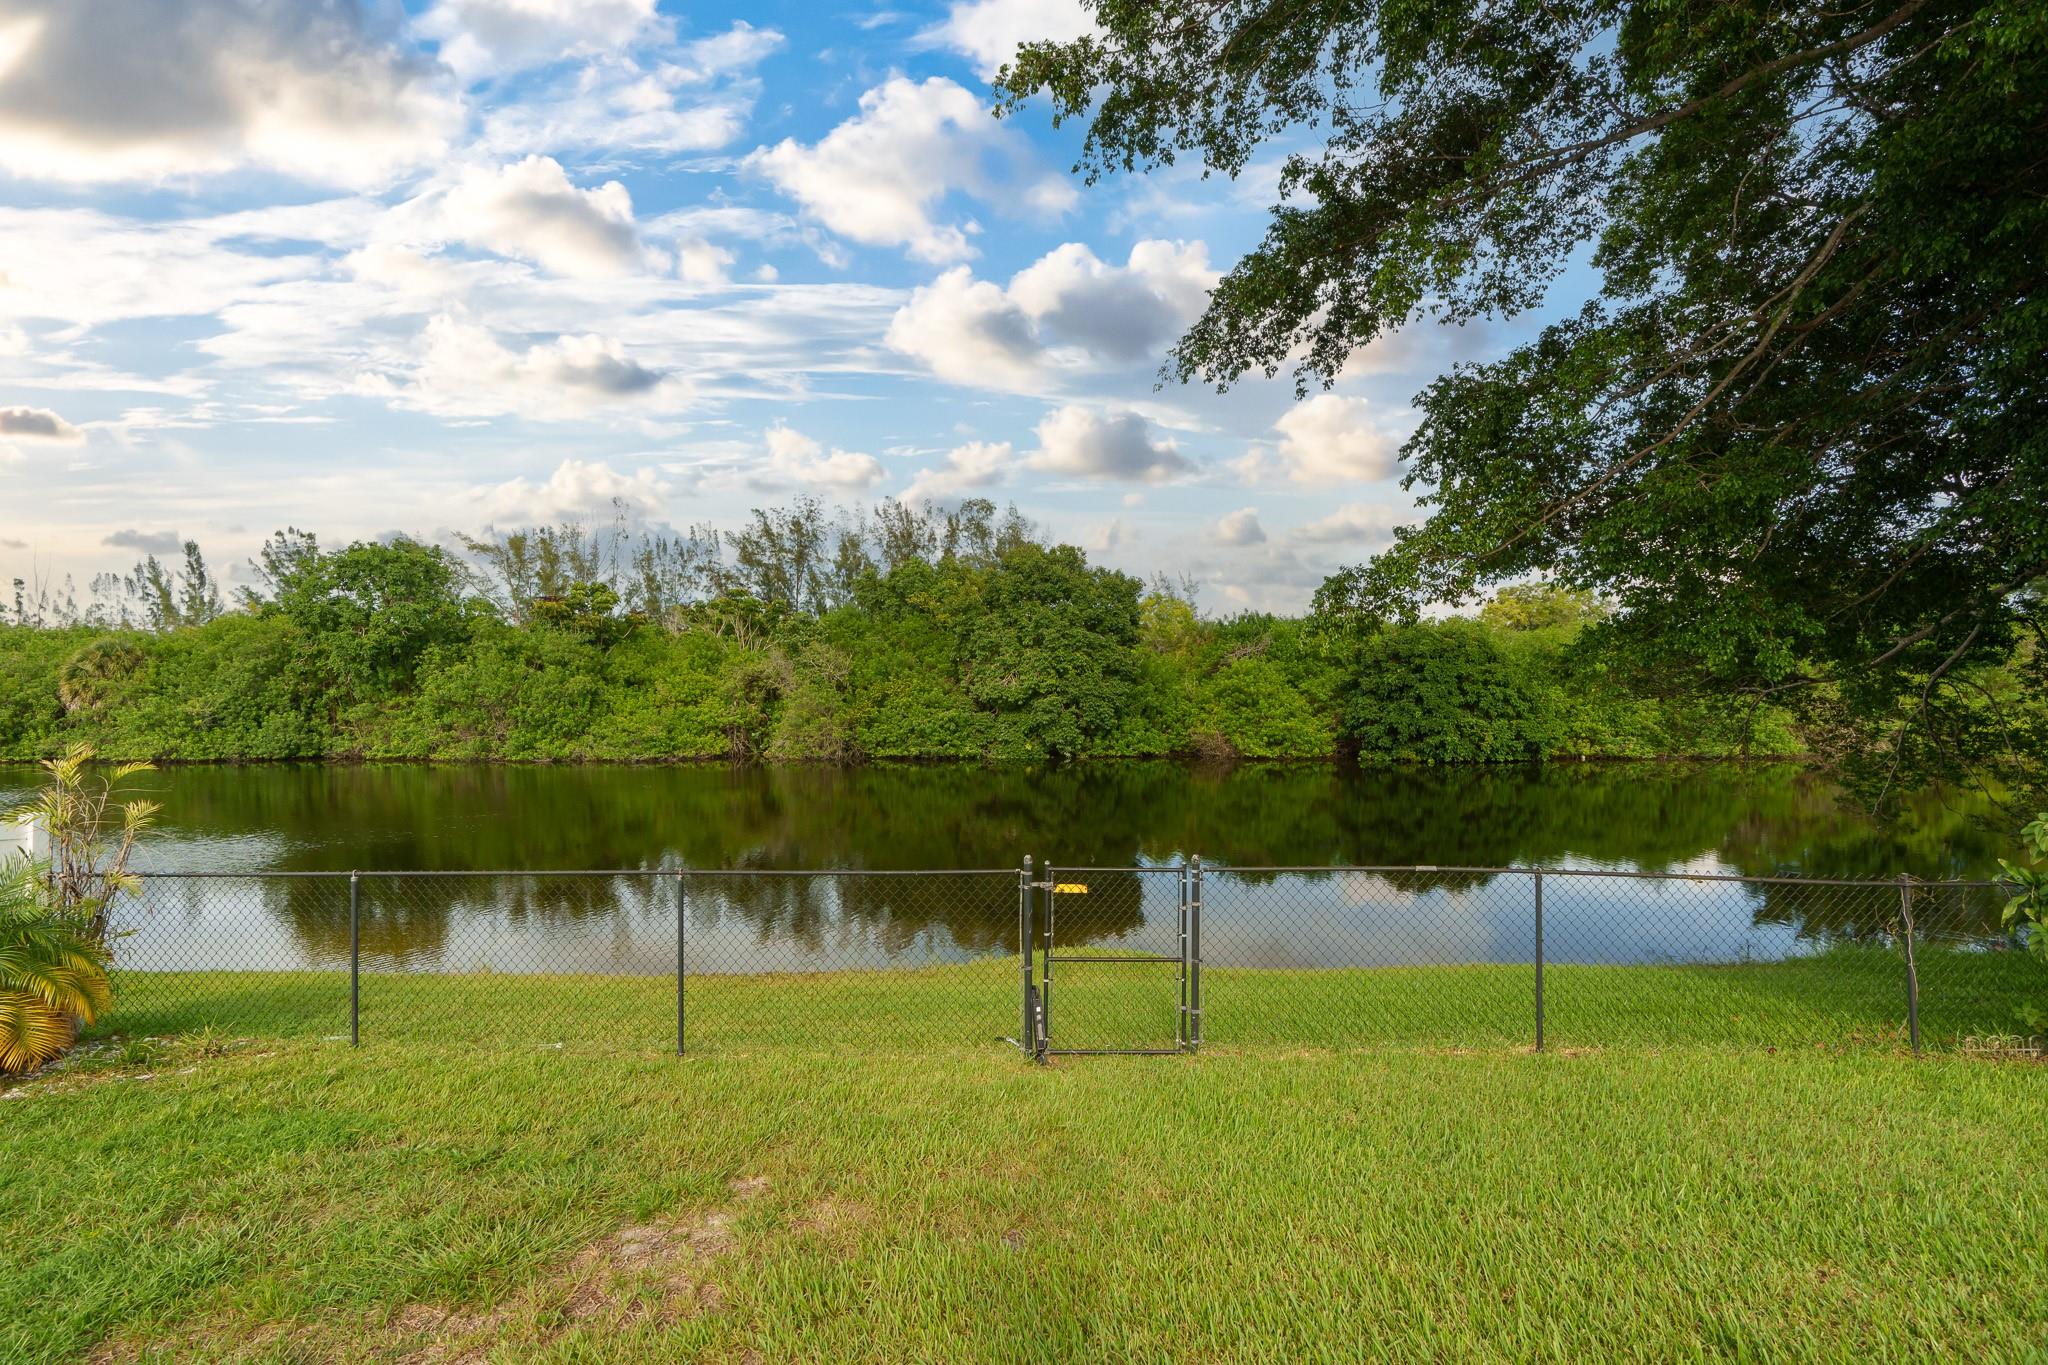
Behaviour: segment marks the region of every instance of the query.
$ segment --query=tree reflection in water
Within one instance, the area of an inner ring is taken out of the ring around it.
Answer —
[[[167,816],[151,857],[158,868],[249,870],[636,868],[834,869],[1012,868],[1027,851],[1045,862],[1127,868],[1199,852],[1210,865],[1580,865],[1838,877],[1987,875],[2001,836],[1966,803],[1929,794],[1903,822],[1880,829],[1847,808],[1824,781],[1787,764],[1561,764],[1527,768],[1358,770],[1329,765],[1198,766],[1130,761],[1031,772],[946,764],[855,768],[278,766],[170,769],[153,777]],[[365,963],[532,970],[569,960],[580,970],[669,970],[673,960],[674,888],[651,875],[610,877],[459,877],[385,885],[366,878],[361,932]],[[690,914],[704,969],[942,960],[1015,948],[1015,878],[916,880],[785,875],[697,883]],[[1894,901],[1772,886],[1650,895],[1621,883],[1552,896],[1558,948],[1622,956],[1688,925],[1696,950],[1725,942],[1733,952],[1885,937],[1897,915]],[[221,943],[268,966],[345,962],[348,940],[346,880],[155,884],[153,939]],[[1420,896],[1394,882],[1343,915],[1433,905],[1440,935],[1485,909],[1498,920],[1495,951],[1525,955],[1526,887],[1488,874],[1445,874]],[[1175,897],[1095,873],[1099,890],[1061,924],[1061,935],[1113,943],[1172,919]],[[1292,898],[1297,944],[1344,923],[1325,890],[1270,879],[1235,913],[1272,918]],[[1946,929],[1983,934],[1995,928],[1996,905],[1983,897],[1936,909]],[[1232,907],[1213,881],[1208,927],[1218,933]],[[0,772],[0,798],[32,780],[17,768]]]

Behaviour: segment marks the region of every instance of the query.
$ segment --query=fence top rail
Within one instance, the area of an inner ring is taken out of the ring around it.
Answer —
[[[144,880],[288,880],[520,878],[631,877],[660,878],[858,878],[1018,877],[1022,868],[933,868],[911,869],[814,868],[707,868],[673,866],[628,868],[266,870],[213,871],[136,869]],[[1412,864],[1355,865],[1343,864],[1249,865],[1202,863],[1202,872],[1219,875],[1465,875],[1624,879],[1628,880],[1806,886],[1897,890],[1901,885],[1933,889],[2001,889],[2004,884],[1995,880],[1920,880],[1908,878],[1831,878],[1778,875],[1573,868]],[[1047,863],[1041,873],[1165,875],[1179,873],[1191,866],[1177,863],[1114,867]]]
[[[1993,880],[1957,880],[1933,881],[1905,878],[1831,878],[1760,874],[1683,872],[1581,868],[1440,865],[1235,865],[1204,862],[1203,872],[1218,874],[1420,874],[1503,875],[1632,879],[1636,880],[1847,887],[1896,890],[1903,884],[1919,888],[1996,888],[2003,884]]]
[[[941,876],[1018,877],[1020,868],[838,869],[732,869],[681,867],[646,867],[636,868],[544,869],[436,869],[268,870],[214,871],[134,869],[143,880],[167,880],[374,879],[594,877],[649,877],[653,878],[700,877],[930,877]]]

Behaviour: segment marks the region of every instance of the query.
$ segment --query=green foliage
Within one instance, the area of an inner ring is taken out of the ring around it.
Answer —
[[[1547,630],[1578,626],[1604,619],[1607,613],[1595,595],[1588,590],[1567,588],[1542,582],[1504,585],[1481,608],[1478,619],[1497,630]]]
[[[144,650],[134,640],[116,636],[98,638],[83,646],[66,660],[58,676],[58,698],[67,714],[99,708],[142,668],[145,662]]]
[[[1483,762],[1542,753],[1632,755],[1792,752],[1802,744],[1775,708],[1655,688],[1656,677],[1587,649],[1597,611],[1581,593],[1547,588],[1503,592],[1478,623],[1420,625],[1361,649],[1325,623],[1253,613],[1205,619],[1191,584],[1138,580],[1091,564],[1078,548],[1038,544],[1020,519],[975,499],[950,512],[885,504],[870,518],[830,520],[816,503],[758,515],[728,566],[709,531],[684,537],[562,528],[465,540],[475,564],[407,539],[323,549],[309,532],[282,531],[263,547],[236,611],[154,631],[0,626],[0,758],[40,758],[82,741],[113,755],[192,761],[331,757],[551,761],[730,758],[835,763],[919,757],[1009,762],[1197,753],[1226,758],[1325,758],[1354,743],[1374,757]],[[1404,696],[1398,733],[1365,722],[1361,698]]]
[[[1042,94],[1057,117],[1086,123],[1080,166],[1093,178],[1193,157],[1231,177],[1277,153],[1280,182],[1266,238],[1224,277],[1167,366],[1178,378],[1222,384],[1292,366],[1301,390],[1334,382],[1362,346],[1417,321],[1512,317],[1544,302],[1547,285],[1590,254],[1600,295],[1498,361],[1458,367],[1429,386],[1404,461],[1430,517],[1373,562],[1329,579],[1320,604],[1369,627],[1539,574],[1615,604],[1610,644],[1657,687],[1787,702],[1876,755],[1872,796],[1898,791],[1900,773],[1988,771],[2014,783],[2038,783],[2044,749],[2036,720],[1974,701],[1978,670],[2006,670],[2020,641],[2048,636],[2038,584],[2048,565],[2048,308],[2039,250],[2048,226],[2048,7],[2032,0],[1834,6],[1581,0],[1553,4],[1099,2],[1090,37],[1028,44],[998,80],[999,113]]]
[[[1251,657],[1232,660],[1202,680],[1196,691],[1200,734],[1216,737],[1216,751],[1252,758],[1286,757],[1327,753],[1333,746],[1332,726],[1288,676],[1283,668],[1267,658]]]
[[[155,821],[159,804],[129,795],[128,780],[153,769],[148,762],[126,762],[103,768],[95,765],[96,754],[91,745],[80,743],[41,765],[46,780],[34,795],[0,814],[0,822],[36,825],[49,840],[49,860],[42,879],[48,910],[80,924],[96,944],[105,941],[107,908],[117,894],[135,891],[141,883],[128,867],[137,839]]]
[[[466,642],[477,603],[461,596],[461,570],[442,549],[401,538],[386,544],[361,541],[333,554],[305,553],[291,559],[276,580],[274,598],[262,609],[283,615],[317,646],[335,696],[344,703],[364,702],[383,692],[410,690],[419,666],[429,652]]]
[[[111,1002],[105,950],[89,919],[52,902],[45,868],[38,864],[15,858],[0,867],[0,1075],[31,1072],[61,1053],[75,1038],[79,1024],[90,1024]]]
[[[2000,864],[2006,878],[2015,888],[2015,893],[2003,907],[2003,921],[2009,932],[2025,933],[2028,950],[2038,956],[2048,960],[2048,812],[2042,812],[2020,830],[2025,860],[2024,866],[2002,858]]]
[[[1523,761],[1543,756],[1550,720],[1489,633],[1472,622],[1452,621],[1434,626],[1415,625],[1393,628],[1366,644],[1355,680],[1344,702],[1344,733],[1357,745],[1361,759],[1434,763]]]

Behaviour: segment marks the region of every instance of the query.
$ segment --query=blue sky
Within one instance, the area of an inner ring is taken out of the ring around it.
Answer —
[[[1107,564],[1195,576],[1207,609],[1299,608],[1330,569],[1370,554],[1410,512],[1395,461],[1417,391],[1452,361],[1498,354],[1528,326],[1415,327],[1360,354],[1332,393],[1297,402],[1289,379],[1248,382],[1227,395],[1154,383],[1160,361],[1215,277],[1258,237],[1272,194],[1273,161],[1231,183],[1181,169],[1087,186],[1069,173],[1079,130],[1054,130],[1042,109],[1000,123],[987,116],[987,76],[1019,37],[1080,32],[1078,0],[968,0],[917,5],[718,5],[646,0],[156,0],[8,0],[0,6],[0,576],[85,580],[189,535],[225,571],[287,523],[340,539],[610,517],[616,499],[650,523],[737,525],[749,509],[809,493],[846,507],[890,497],[1006,500]]]

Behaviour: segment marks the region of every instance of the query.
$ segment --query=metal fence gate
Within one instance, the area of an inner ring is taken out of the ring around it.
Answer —
[[[1171,868],[1045,868],[1041,879],[1027,877],[1020,907],[1024,1048],[1040,1061],[1055,1055],[1169,1055],[1198,1049],[1201,1033],[1201,874],[1199,858]],[[1170,899],[1174,914],[1163,914]]]

